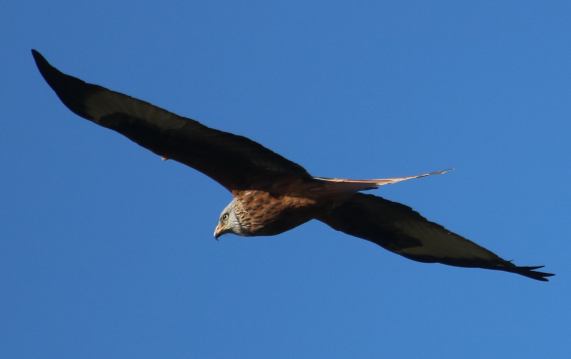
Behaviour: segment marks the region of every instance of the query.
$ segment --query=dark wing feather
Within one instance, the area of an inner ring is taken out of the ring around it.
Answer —
[[[553,274],[535,271],[542,266],[532,267],[521,267],[503,259],[490,251],[448,230],[440,225],[429,221],[410,207],[375,196],[358,193],[328,213],[317,218],[337,230],[368,240],[381,246],[386,249],[413,260],[430,263],[434,262],[463,267],[475,267],[512,272],[534,279],[544,281]]]
[[[179,116],[151,104],[97,85],[90,84],[61,72],[49,64],[39,52],[32,50],[35,61],[42,75],[64,104],[72,111],[78,115],[122,134],[142,146],[163,157],[181,162],[202,172],[220,183],[230,190],[261,189],[280,179],[293,177],[310,179],[310,176],[303,167],[277,154],[248,138],[209,128],[194,120]]]

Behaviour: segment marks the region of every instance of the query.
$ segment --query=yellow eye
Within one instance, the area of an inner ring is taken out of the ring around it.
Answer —
[[[226,213],[221,217],[221,221],[222,223],[226,222],[229,216],[229,215],[230,214]]]

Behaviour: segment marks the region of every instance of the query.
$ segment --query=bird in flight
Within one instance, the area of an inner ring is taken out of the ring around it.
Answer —
[[[545,282],[554,274],[537,271],[543,266],[519,266],[425,218],[408,206],[361,192],[397,182],[448,172],[438,171],[414,176],[363,180],[316,177],[312,176],[301,166],[245,137],[210,128],[194,120],[180,116],[141,100],[81,80],[61,72],[50,64],[38,51],[32,50],[33,57],[41,74],[63,103],[74,113],[101,126],[114,130],[165,159],[172,159],[187,165],[214,179],[231,192],[233,199],[222,211],[214,232],[216,238],[228,233],[244,236],[267,236],[280,234],[313,219],[321,221],[334,229],[372,242],[388,250],[415,261],[430,263],[440,263],[454,266],[480,268],[510,272]]]

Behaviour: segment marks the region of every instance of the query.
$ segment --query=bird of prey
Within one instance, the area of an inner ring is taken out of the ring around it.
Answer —
[[[516,273],[536,280],[545,281],[554,274],[537,271],[543,266],[519,266],[425,218],[408,206],[361,192],[385,185],[445,172],[439,171],[415,176],[366,180],[314,177],[301,166],[247,138],[208,127],[194,120],[180,116],[146,102],[81,80],[61,72],[50,64],[38,51],[32,50],[33,57],[41,74],[63,103],[74,113],[101,126],[114,130],[165,159],[172,159],[187,165],[214,179],[231,192],[233,199],[221,212],[214,234],[216,239],[227,232],[243,236],[263,236],[276,235],[316,218],[334,229],[372,242],[388,250],[412,260],[430,263],[436,262],[454,266],[482,268]]]

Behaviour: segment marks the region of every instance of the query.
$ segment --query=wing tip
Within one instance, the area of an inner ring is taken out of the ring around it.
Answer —
[[[505,268],[496,268],[498,269],[518,274],[535,280],[547,282],[549,281],[549,277],[555,276],[555,274],[536,270],[545,267],[542,265],[539,266],[517,266]]]
[[[49,65],[47,61],[43,55],[37,50],[35,49],[31,49],[32,56],[37,66],[41,69],[46,67],[46,65],[50,66]]]
[[[81,80],[72,76],[65,74],[50,64],[44,56],[37,49],[31,49],[32,56],[39,71],[43,78],[56,94],[66,107],[79,116],[92,120],[92,116],[86,113],[85,107],[83,103],[84,97],[91,91],[93,91],[93,87]]]
[[[39,51],[35,49],[30,49],[35,63],[40,73],[53,89],[56,84],[56,79],[57,75],[61,74],[61,72],[53,67],[47,60]]]

